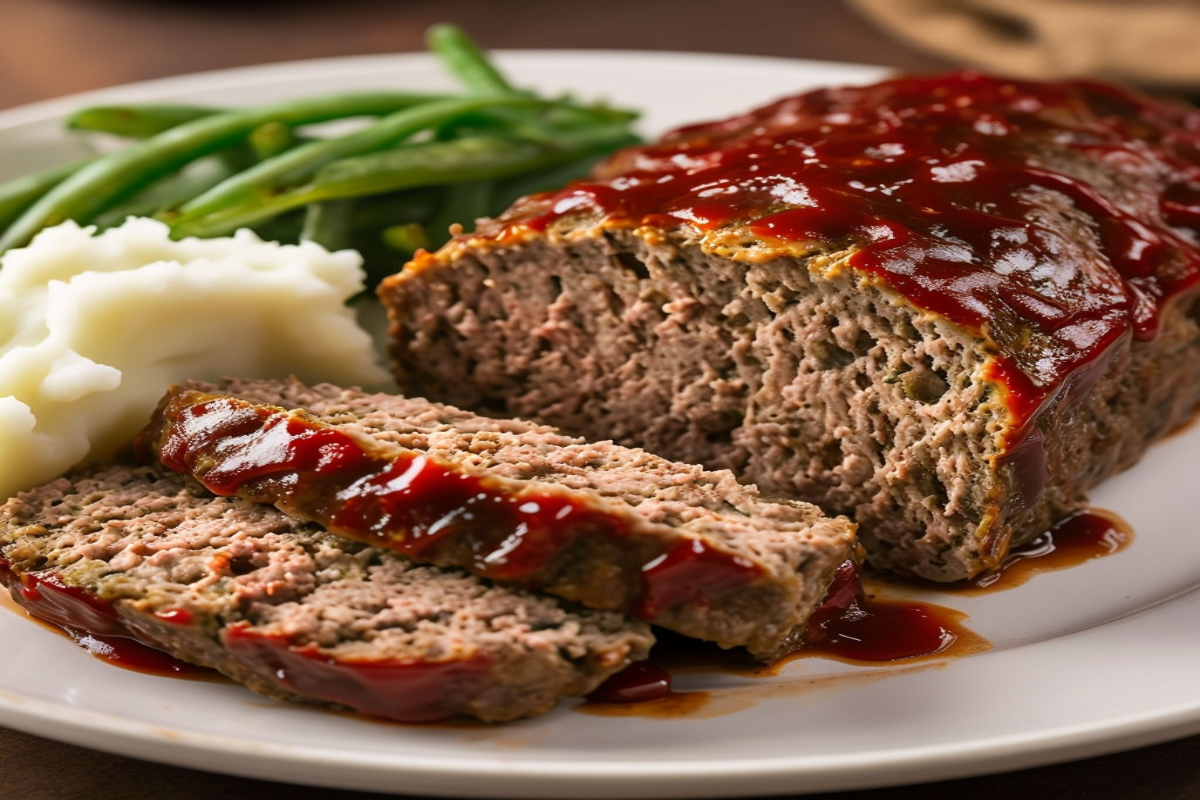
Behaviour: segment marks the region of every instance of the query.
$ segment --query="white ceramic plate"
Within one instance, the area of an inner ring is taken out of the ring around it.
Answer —
[[[996,645],[988,653],[924,667],[860,668],[809,657],[792,663],[776,678],[752,680],[714,674],[682,675],[678,689],[714,691],[708,706],[681,718],[596,717],[575,712],[570,703],[540,719],[492,728],[408,727],[265,701],[235,686],[156,678],[106,666],[65,640],[14,614],[0,610],[0,724],[68,742],[190,767],[303,783],[418,794],[490,797],[709,797],[854,788],[985,773],[1102,753],[1200,732],[1200,535],[1193,504],[1200,427],[1158,445],[1137,468],[1108,482],[1092,499],[1130,521],[1138,536],[1127,551],[1062,572],[1042,575],[1016,590],[975,598],[929,596],[970,614],[969,625]],[[725,115],[815,84],[863,82],[883,74],[878,68],[756,58],[617,52],[528,52],[502,55],[501,63],[520,84],[599,97],[646,110],[645,131]],[[0,113],[0,179],[78,155],[82,146],[60,131],[61,115],[88,103],[165,99],[231,104],[366,87],[449,88],[448,80],[425,56],[389,56],[308,62],[208,74],[134,85]]]

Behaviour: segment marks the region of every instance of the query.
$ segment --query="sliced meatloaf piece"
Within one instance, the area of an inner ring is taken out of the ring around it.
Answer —
[[[1012,544],[1027,541],[1082,502],[1089,487],[1137,460],[1150,442],[1185,419],[1200,396],[1200,317],[1195,292],[1200,266],[1200,111],[1095,82],[1018,83],[971,72],[809,92],[732,119],[676,130],[655,145],[620,152],[587,181],[519,201],[507,212],[432,254],[423,253],[379,289],[391,317],[391,351],[401,387],[465,407],[535,418],[581,436],[606,436],[680,460],[730,469],[765,492],[787,494],[855,518],[871,564],[949,582],[996,567]]]
[[[459,567],[488,578],[542,590],[599,609],[621,610],[684,634],[771,658],[800,645],[806,620],[821,601],[837,569],[851,554],[854,527],[844,520],[826,518],[813,506],[788,501],[771,503],[727,472],[712,472],[606,442],[586,442],[525,421],[491,419],[427,401],[289,381],[233,381],[220,386],[195,383],[171,389],[137,443],[143,451],[153,451],[167,467],[192,474],[212,491],[270,503],[297,517],[318,522],[332,532],[394,550],[423,563]]]
[[[115,466],[71,479],[61,479],[18,496],[0,508],[0,577],[17,601],[48,621],[101,634],[128,636],[195,663],[215,668],[257,691],[273,697],[329,703],[403,721],[426,721],[466,714],[495,722],[544,713],[563,696],[585,694],[631,661],[644,659],[653,640],[647,626],[614,613],[569,609],[559,601],[493,585],[462,572],[415,566],[391,553],[340,539],[269,507],[234,498],[215,498],[193,481],[155,468]]]

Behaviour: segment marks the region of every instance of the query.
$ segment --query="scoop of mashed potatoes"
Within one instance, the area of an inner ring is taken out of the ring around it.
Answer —
[[[11,251],[0,260],[0,499],[56,477],[76,464],[108,457],[139,430],[170,383],[190,378],[299,376],[302,380],[373,386],[385,385],[388,377],[379,364],[369,334],[360,328],[345,301],[364,288],[360,257],[352,251],[329,252],[314,244],[286,245],[264,242],[247,230],[230,238],[170,240],[166,225],[149,219],[131,219],[120,227],[100,233],[68,223],[43,231],[28,248]]]

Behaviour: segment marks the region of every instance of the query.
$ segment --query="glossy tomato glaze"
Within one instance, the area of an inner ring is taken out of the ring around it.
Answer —
[[[406,722],[429,722],[447,719],[463,713],[465,701],[474,697],[491,682],[491,660],[482,654],[467,658],[453,658],[442,661],[401,661],[359,662],[334,658],[312,646],[292,647],[285,637],[267,636],[252,631],[243,623],[225,629],[222,634],[223,644],[236,659],[267,666],[280,685],[303,696],[340,704],[370,715]]]
[[[489,681],[490,661],[484,656],[435,662],[358,662],[336,659],[311,647],[295,647],[283,637],[261,635],[240,624],[224,629],[222,637],[226,648],[244,663],[258,665],[260,675],[269,675],[280,687],[308,697],[347,706],[367,714],[408,722],[424,722],[445,719],[462,712],[462,704]],[[102,660],[133,670],[171,676],[192,676],[198,668],[176,660],[156,649],[157,643],[123,621],[111,604],[81,589],[67,585],[51,570],[20,575],[0,556],[0,585],[7,587],[13,600],[35,617],[60,627]],[[192,615],[184,609],[168,609],[155,615],[163,622],[185,626],[192,623]],[[99,648],[87,640],[98,640]]]
[[[287,411],[185,391],[160,408],[159,424],[138,442],[141,448],[155,447],[164,466],[194,476],[217,495],[241,494],[252,499],[263,499],[256,489],[269,480],[272,499],[281,497],[304,505],[303,511],[336,532],[419,559],[441,543],[470,544],[473,571],[486,577],[537,586],[545,569],[579,536],[623,537],[630,524],[622,517],[587,507],[566,494],[511,488],[496,480],[462,471],[415,451],[375,453],[369,441]],[[628,612],[649,620],[681,603],[701,603],[754,582],[761,574],[761,567],[695,539],[685,538],[651,557],[640,568],[641,593]]]
[[[792,97],[730,120],[681,128],[651,146],[623,151],[597,172],[605,179],[573,183],[561,191],[525,199],[474,237],[505,242],[569,218],[594,218],[611,228],[685,229],[702,235],[733,228],[783,253],[797,243],[828,252],[852,251],[848,264],[898,292],[918,307],[988,336],[998,348],[991,378],[1006,388],[1017,436],[1057,392],[1089,381],[1088,365],[1103,364],[1105,351],[1128,334],[1145,341],[1155,335],[1164,302],[1195,285],[1200,271],[1200,111],[1094,81],[1024,82],[962,72],[933,77],[906,77],[864,87],[823,89]],[[1055,226],[1038,222],[1045,205],[1033,188],[1064,194],[1099,235],[1102,258],[1078,247]]]

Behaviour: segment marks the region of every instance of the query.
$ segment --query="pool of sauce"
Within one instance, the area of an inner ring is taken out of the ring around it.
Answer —
[[[590,700],[573,708],[576,712],[594,716],[631,717],[666,719],[689,717],[704,709],[713,698],[713,693],[708,691],[690,691],[686,692],[671,692],[661,696],[635,703],[603,702]]]
[[[97,635],[65,625],[61,630],[93,656],[110,664],[134,671],[153,675],[211,681],[226,681],[214,670],[188,663],[127,637]]]
[[[588,714],[666,718],[687,715],[704,707],[713,695],[708,692],[677,692],[672,689],[672,673],[715,671],[756,678],[778,675],[786,663],[801,657],[823,657],[860,665],[876,665],[960,656],[985,651],[990,643],[964,626],[965,614],[935,604],[881,599],[861,590],[857,565],[849,560],[840,569],[824,601],[809,623],[806,648],[767,664],[754,661],[740,650],[724,650],[713,644],[683,637],[668,631],[656,631],[658,641],[647,661],[635,663],[608,679],[577,710]]]
[[[976,595],[1015,588],[1038,574],[1065,569],[1096,558],[1112,555],[1126,548],[1133,539],[1133,532],[1129,525],[1116,514],[1098,509],[1088,509],[1071,514],[1031,541],[1012,549],[999,569],[956,584],[937,585],[937,590],[969,595]]]
[[[711,698],[711,693],[699,692],[676,693],[671,690],[671,674],[718,672],[753,678],[777,676],[790,661],[805,658],[828,658],[863,666],[932,662],[980,653],[990,648],[989,642],[965,626],[966,614],[938,604],[891,599],[863,589],[853,563],[843,565],[823,604],[809,623],[809,645],[768,665],[753,660],[740,651],[732,651],[665,631],[655,631],[659,639],[648,660],[615,675],[579,709],[583,713],[624,716],[672,717],[699,711]],[[921,587],[968,596],[1012,589],[1040,573],[1064,569],[1122,551],[1134,538],[1129,525],[1113,513],[1095,508],[1072,513],[1026,545],[1014,549],[999,569],[957,584],[917,583]],[[642,691],[652,700],[640,714],[639,704],[629,699]],[[872,588],[907,581],[890,577],[869,581]],[[620,710],[603,711],[604,704],[615,703]]]

